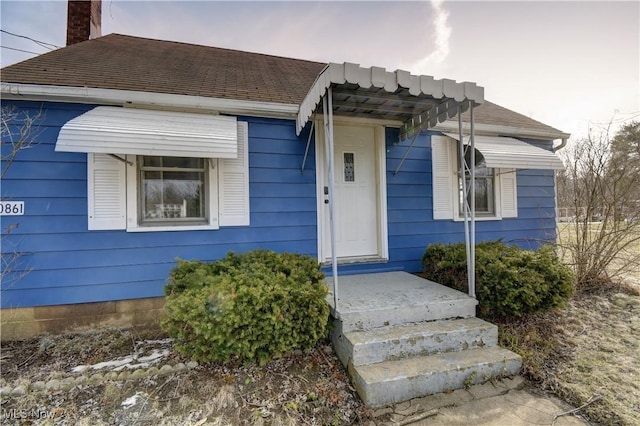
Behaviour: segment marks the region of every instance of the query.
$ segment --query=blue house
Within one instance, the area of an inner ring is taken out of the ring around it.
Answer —
[[[162,306],[163,287],[176,258],[210,260],[221,258],[229,251],[241,252],[258,248],[309,254],[341,275],[421,270],[421,258],[428,243],[464,241],[463,204],[459,174],[459,131],[468,136],[473,122],[475,135],[476,239],[501,239],[530,248],[555,238],[554,170],[563,166],[552,151],[570,135],[485,100],[483,89],[475,84],[351,64],[329,64],[188,44],[113,34],[75,43],[1,70],[3,116],[16,115],[8,128],[15,138],[24,126],[24,117],[35,118],[29,146],[18,151],[11,164],[3,163],[2,202],[20,206],[21,214],[2,217],[2,339],[60,329],[68,325],[108,321],[118,324],[140,324],[153,319]],[[3,133],[3,162],[11,147]]]

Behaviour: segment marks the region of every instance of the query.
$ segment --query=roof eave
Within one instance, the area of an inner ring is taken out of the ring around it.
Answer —
[[[250,116],[289,119],[295,120],[298,116],[299,106],[294,104],[237,100],[185,95],[181,95],[111,89],[63,86],[2,82],[0,90],[3,100],[22,100],[110,105],[150,107],[164,107],[188,110],[198,110]],[[480,134],[512,136],[546,140],[568,139],[571,134],[558,131],[545,131],[523,127],[477,123],[475,131]],[[456,131],[458,127],[457,120],[448,120],[436,125],[432,130],[447,132]]]
[[[296,119],[299,105],[270,102],[216,98],[197,96],[110,89],[16,83],[2,82],[0,92],[3,99],[77,103],[88,104],[152,107],[164,107],[188,110],[197,110],[251,116],[277,118]]]

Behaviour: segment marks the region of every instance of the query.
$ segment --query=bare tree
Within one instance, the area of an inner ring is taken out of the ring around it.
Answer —
[[[41,131],[39,124],[43,118],[42,110],[35,114],[25,111],[21,111],[13,106],[2,106],[0,118],[1,169],[0,179],[4,179],[15,159],[21,152],[34,146],[37,142],[37,138]],[[3,220],[1,232],[1,244],[2,248],[0,278],[3,290],[26,274],[28,270],[20,265],[21,259],[25,254],[19,250],[19,241],[9,238],[10,234],[19,226],[19,222],[13,222],[7,225],[5,220]]]
[[[561,152],[566,168],[558,177],[558,203],[564,212],[560,216],[569,216],[569,222],[559,224],[559,245],[566,259],[573,268],[578,284],[586,284],[604,277],[613,278],[630,271],[636,271],[640,263],[640,200],[638,200],[638,187],[640,180],[640,170],[630,156],[616,155],[612,141],[619,141],[619,134],[611,140],[608,129],[599,133],[590,132],[589,136],[570,145],[565,151]]]

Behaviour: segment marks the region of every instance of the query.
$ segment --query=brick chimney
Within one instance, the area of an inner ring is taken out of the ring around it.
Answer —
[[[76,0],[68,0],[67,42],[66,43],[67,46],[101,36],[101,0],[92,0],[88,1]]]

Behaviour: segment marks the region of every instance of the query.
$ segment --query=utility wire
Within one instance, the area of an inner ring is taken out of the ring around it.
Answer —
[[[26,36],[17,34],[4,30],[0,29],[0,32],[13,36],[26,39],[31,41],[41,46],[50,50],[54,50],[54,48],[59,48],[61,47],[51,43],[45,42]]]
[[[40,53],[31,51],[15,48],[10,47],[6,46],[0,46],[2,48],[17,51],[34,54],[38,55],[42,54]]]
[[[51,43],[41,41],[27,36],[21,35],[4,30],[0,29],[0,32],[2,32],[13,36],[22,38],[35,42],[35,43],[48,45],[54,48],[59,48],[61,47]]]

